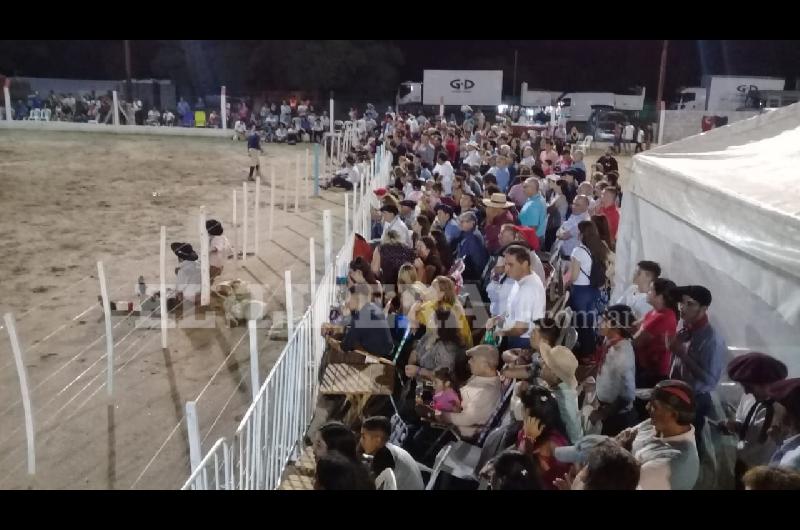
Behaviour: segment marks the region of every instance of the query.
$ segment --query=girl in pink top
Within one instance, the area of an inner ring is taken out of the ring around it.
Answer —
[[[431,405],[437,415],[442,412],[461,412],[462,408],[460,398],[455,387],[456,386],[453,375],[447,367],[443,367],[434,371],[434,376],[433,380],[435,393],[433,397]]]

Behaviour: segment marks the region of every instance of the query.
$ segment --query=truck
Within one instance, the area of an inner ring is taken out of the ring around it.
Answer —
[[[761,108],[759,92],[766,91],[774,97],[774,91],[783,91],[787,82],[784,78],[770,77],[748,76],[707,75],[702,78],[700,87],[689,87],[680,89],[669,105],[670,109],[679,110],[730,111],[756,109]]]

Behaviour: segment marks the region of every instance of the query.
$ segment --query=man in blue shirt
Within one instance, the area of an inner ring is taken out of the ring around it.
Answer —
[[[445,204],[439,204],[435,206],[436,218],[435,224],[439,226],[443,231],[448,244],[452,245],[454,240],[460,235],[461,231],[457,222],[453,218],[453,208]]]
[[[457,248],[456,256],[464,260],[465,268],[462,276],[465,282],[477,282],[481,281],[483,272],[489,259],[489,255],[481,235],[476,230],[477,222],[477,218],[473,212],[469,211],[464,213],[459,217],[460,223],[460,237]]]
[[[679,304],[681,320],[678,326],[678,331],[670,345],[673,356],[670,378],[684,381],[691,386],[695,394],[696,405],[694,426],[699,447],[701,433],[706,418],[712,410],[712,401],[710,393],[717,387],[721,377],[727,349],[724,340],[709,323],[707,311],[712,299],[710,291],[703,286],[691,285],[676,288],[675,295],[681,297]]]
[[[501,192],[506,193],[508,192],[511,176],[508,167],[508,159],[503,156],[498,156],[496,164],[497,169],[494,173],[497,180],[497,184],[501,191]]]
[[[260,170],[260,156],[263,152],[260,142],[260,136],[256,130],[255,125],[252,125],[247,141],[248,154],[250,161],[249,176],[247,180],[254,181],[253,174],[257,171],[258,176],[262,177]]]
[[[521,225],[530,227],[536,230],[537,237],[542,241],[545,237],[547,209],[544,199],[539,192],[539,183],[536,178],[532,177],[525,180],[523,188],[528,198],[520,211],[518,218]]]

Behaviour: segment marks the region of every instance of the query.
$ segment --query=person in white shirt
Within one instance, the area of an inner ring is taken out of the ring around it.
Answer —
[[[588,210],[587,210],[590,215],[595,215],[596,209],[600,204],[594,199],[594,188],[590,181],[584,181],[577,186],[576,195],[583,195],[587,197],[589,204]]]
[[[403,243],[408,247],[412,247],[412,233],[403,220],[399,215],[399,211],[397,207],[391,204],[385,204],[380,209],[383,221],[383,231],[381,239],[385,238],[387,234],[390,230],[395,230]]]
[[[288,126],[290,122],[292,112],[290,107],[285,100],[283,100],[280,109],[280,123],[286,126]]]
[[[516,281],[505,273],[505,262],[503,256],[499,256],[491,274],[491,279],[486,288],[487,295],[490,301],[490,306],[489,311],[491,317],[498,317],[506,312],[507,301],[512,288],[515,285]]]
[[[384,447],[390,451],[394,460],[394,471],[398,490],[424,490],[424,485],[419,466],[411,455],[404,449],[388,441],[390,437],[392,429],[390,420],[383,416],[374,416],[364,420],[361,427],[360,442],[361,448],[366,455],[373,455]]]
[[[736,477],[738,482],[747,470],[756,466],[768,464],[778,445],[768,433],[773,424],[774,414],[774,404],[770,398],[769,391],[770,386],[785,379],[789,373],[785,364],[771,356],[756,351],[736,356],[728,365],[727,371],[729,379],[742,385],[744,391],[733,420],[709,423],[717,428],[724,434],[737,436],[737,454]]]
[[[614,303],[625,305],[631,308],[637,321],[639,321],[653,308],[647,301],[647,294],[650,289],[651,282],[660,277],[661,271],[660,265],[656,262],[644,260],[639,262],[633,277],[633,282]]]
[[[531,271],[529,250],[521,246],[512,245],[507,248],[503,254],[507,274],[516,281],[509,295],[505,314],[500,317],[490,318],[486,325],[487,329],[499,324],[500,328],[495,331],[495,336],[508,336],[508,348],[525,348],[529,345],[532,322],[545,316],[545,309],[546,297],[544,287],[539,277]]]
[[[288,131],[284,123],[280,123],[275,133],[275,138],[276,142],[281,143],[285,142],[288,136]]]
[[[222,274],[225,262],[232,249],[227,237],[223,235],[223,228],[220,222],[214,219],[208,219],[206,222],[206,229],[209,236],[209,257],[210,283],[213,284],[215,278]]]
[[[332,186],[335,187],[339,187],[349,191],[353,189],[356,183],[360,182],[360,175],[355,165],[355,157],[351,154],[345,158],[345,167],[336,173],[329,183],[320,184],[321,189],[327,189]]]
[[[528,146],[523,149],[523,157],[520,162],[520,166],[524,165],[533,168],[536,163],[536,159],[533,154],[533,147]]]
[[[198,299],[201,292],[202,276],[199,257],[190,244],[179,242],[171,243],[171,248],[174,253],[178,257],[179,265],[176,271],[175,289],[170,293],[174,296],[169,296],[167,300],[167,307],[170,312],[177,306],[183,307],[184,303],[195,304],[200,301]],[[177,316],[180,317],[183,311],[179,308]]]
[[[439,174],[441,177],[445,195],[448,196],[452,195],[452,186],[454,175],[454,170],[448,158],[448,157],[445,151],[439,153],[438,158],[438,162],[434,168],[433,175]]]
[[[589,221],[591,217],[588,212],[589,206],[589,198],[583,195],[578,195],[573,199],[572,214],[567,220],[563,222],[557,233],[557,239],[562,241],[561,246],[561,255],[563,259],[568,259],[572,252],[579,243],[578,236],[579,235],[578,224],[583,221]]]
[[[630,153],[630,145],[634,140],[634,131],[635,127],[629,122],[627,122],[623,130],[623,143],[625,152]]]
[[[469,358],[469,368],[472,375],[465,385],[460,388],[462,412],[443,412],[440,417],[440,422],[455,425],[462,437],[472,437],[489,421],[502,395],[502,387],[497,371],[499,363],[499,353],[496,347],[484,344],[469,349],[466,353]]]
[[[246,139],[247,127],[244,121],[240,120],[235,121],[234,129],[235,133],[233,139],[238,141]]]
[[[466,143],[467,149],[467,154],[463,161],[463,164],[469,166],[480,166],[481,162],[481,156],[478,151],[478,144],[473,141]]]

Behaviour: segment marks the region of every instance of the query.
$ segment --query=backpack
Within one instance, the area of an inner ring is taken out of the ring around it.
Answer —
[[[591,270],[588,275],[581,267],[581,271],[589,280],[589,285],[596,288],[601,289],[606,286],[607,280],[605,268],[605,264],[594,258],[589,250],[586,246],[582,245],[579,247],[585,250],[592,260]]]

